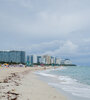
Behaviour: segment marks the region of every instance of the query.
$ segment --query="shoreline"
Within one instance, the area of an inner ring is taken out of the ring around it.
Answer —
[[[30,68],[32,67],[28,68],[29,67],[25,68],[21,68],[15,67],[17,68],[0,68],[0,74],[1,72],[0,79],[0,86],[1,90],[0,91],[1,95],[0,96],[0,100],[66,100],[66,97],[64,96],[54,88],[50,86],[46,83],[38,79],[37,75],[36,75],[32,72],[38,70],[43,70],[47,69],[47,68],[41,67],[36,67]],[[51,67],[47,67],[49,68],[48,69],[51,69]]]

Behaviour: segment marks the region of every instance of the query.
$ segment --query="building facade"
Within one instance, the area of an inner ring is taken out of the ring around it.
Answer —
[[[31,56],[28,55],[27,58],[27,65],[31,65]]]
[[[20,63],[25,64],[25,52],[23,51],[0,51],[0,62],[13,63]]]
[[[38,64],[37,55],[30,55],[30,60],[31,64],[37,64],[37,62]]]
[[[47,55],[42,56],[46,59],[46,64],[51,64],[51,56]]]
[[[47,64],[46,61],[45,57],[42,56],[41,60],[41,64]]]
[[[56,64],[59,65],[60,65],[60,58],[56,58]]]
[[[42,56],[37,56],[37,63],[40,64],[41,64],[42,58]]]

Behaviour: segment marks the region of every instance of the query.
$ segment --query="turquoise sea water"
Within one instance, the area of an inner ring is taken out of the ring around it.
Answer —
[[[48,84],[56,88],[61,89],[64,91],[65,91],[73,96],[75,96],[83,98],[84,99],[79,99],[82,100],[90,100],[90,66],[69,66],[65,67],[61,67],[56,69],[52,69],[40,72],[38,72],[36,73],[44,77],[45,80],[47,80]]]
[[[64,69],[62,70],[57,69],[59,70],[53,70],[48,73],[50,74],[59,75],[68,76],[73,79],[75,79],[79,82],[89,85],[90,85],[90,66],[71,66],[73,67],[69,66],[71,67],[67,66],[69,67],[64,67]]]

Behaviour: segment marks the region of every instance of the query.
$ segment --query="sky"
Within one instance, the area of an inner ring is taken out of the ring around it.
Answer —
[[[71,59],[72,62],[79,65],[90,65],[90,0],[0,0],[0,50],[25,50],[29,55],[31,54],[35,54],[39,55],[40,54],[49,54],[49,55],[58,57],[63,58],[67,58]]]

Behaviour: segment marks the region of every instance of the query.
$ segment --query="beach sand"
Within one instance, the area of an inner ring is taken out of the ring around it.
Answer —
[[[46,83],[38,79],[38,77],[32,72],[37,70],[41,70],[45,69],[40,67],[28,68],[20,68],[16,67],[18,68],[0,68],[0,100],[66,100],[66,97],[64,96],[54,88],[53,88]]]

